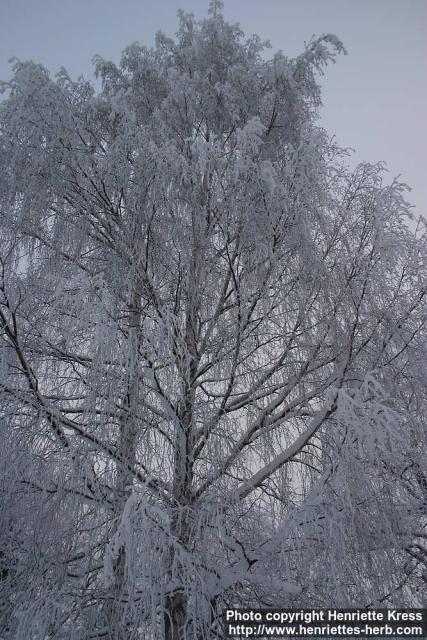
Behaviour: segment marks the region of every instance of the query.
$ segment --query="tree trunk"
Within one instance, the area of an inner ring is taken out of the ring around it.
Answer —
[[[114,534],[116,533],[127,501],[130,495],[133,479],[132,469],[135,467],[136,453],[137,427],[134,416],[138,398],[138,346],[140,339],[141,318],[140,297],[135,290],[132,302],[132,308],[129,315],[128,381],[125,395],[123,399],[123,410],[120,422],[120,431],[118,451],[118,456],[123,463],[117,465],[116,483],[114,488],[116,511],[116,517]],[[127,640],[128,636],[125,615],[122,604],[123,596],[126,585],[126,546],[120,546],[113,567],[114,581],[111,587],[111,599],[107,604],[105,612],[109,628],[109,634],[107,640]]]
[[[177,506],[174,510],[171,522],[171,531],[173,539],[181,546],[187,547],[191,537],[191,496],[193,477],[193,458],[192,453],[194,445],[193,419],[195,395],[195,379],[200,359],[197,349],[197,324],[195,308],[193,305],[187,315],[184,340],[186,357],[182,363],[180,374],[183,381],[181,400],[178,409],[178,418],[175,434],[174,480],[173,493]],[[183,585],[171,595],[167,595],[165,599],[165,640],[187,640],[188,614],[188,599]],[[169,576],[180,577],[180,568],[173,567],[176,560],[176,553],[172,544],[169,559]]]
[[[181,593],[178,593],[166,598],[165,607],[165,640],[186,640],[185,631],[185,627],[187,619],[187,604],[185,596]]]

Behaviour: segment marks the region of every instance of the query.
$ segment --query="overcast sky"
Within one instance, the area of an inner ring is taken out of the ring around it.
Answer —
[[[246,33],[257,33],[264,39],[269,39],[274,49],[282,49],[286,55],[297,55],[313,34],[334,33],[341,39],[348,50],[349,55],[340,57],[335,65],[329,66],[321,80],[324,104],[321,122],[342,146],[353,147],[356,151],[355,160],[386,161],[392,177],[398,175],[413,188],[409,198],[420,214],[427,215],[427,153],[427,0],[226,0],[224,14],[229,21],[238,22]],[[117,62],[124,47],[134,41],[149,45],[153,43],[155,32],[160,29],[171,36],[176,30],[176,12],[179,7],[201,18],[206,12],[207,0],[22,0],[0,0],[1,37],[0,42],[0,79],[10,78],[9,60],[12,56],[42,63],[54,73],[64,65],[72,76],[92,74],[91,59],[95,53]]]

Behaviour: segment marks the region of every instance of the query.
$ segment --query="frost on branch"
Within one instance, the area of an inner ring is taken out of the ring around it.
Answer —
[[[344,48],[333,35],[312,40],[294,61],[280,52],[266,60],[259,37],[246,39],[238,26],[225,23],[219,2],[211,2],[208,18],[200,22],[181,12],[175,40],[159,33],[152,49],[133,44],[124,51],[120,64],[94,59],[101,90],[82,78],[73,81],[63,69],[55,80],[39,65],[17,61],[0,110],[0,433],[2,443],[0,553],[0,636],[6,640],[88,640],[196,640],[223,637],[221,613],[224,607],[420,606],[425,559],[427,479],[424,465],[426,350],[426,229],[406,201],[406,186],[395,180],[387,183],[384,165],[363,163],[352,172],[345,165],[346,154],[315,123],[321,92],[315,76]]]

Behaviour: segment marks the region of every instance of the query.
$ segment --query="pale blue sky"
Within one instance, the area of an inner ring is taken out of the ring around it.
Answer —
[[[386,161],[392,177],[398,174],[414,189],[409,197],[419,213],[427,216],[427,155],[425,150],[427,139],[427,0],[226,0],[224,14],[231,22],[239,22],[245,32],[258,34],[272,43],[274,49],[281,49],[288,55],[297,55],[312,35],[333,32],[341,39],[350,54],[329,67],[321,80],[324,104],[321,123],[336,136],[339,144],[356,148],[355,160]],[[40,0],[0,0],[0,79],[10,78],[9,57],[14,56],[42,63],[54,72],[64,65],[72,75],[91,75],[91,60],[94,53],[118,61],[123,47],[134,41],[152,45],[155,32],[160,29],[171,35],[176,31],[176,12],[179,7],[200,17],[205,14],[208,2],[191,0]]]

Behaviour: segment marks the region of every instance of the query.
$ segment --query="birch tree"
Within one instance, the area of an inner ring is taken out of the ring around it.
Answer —
[[[213,0],[207,18],[200,22],[181,12],[175,40],[159,33],[153,49],[134,44],[126,49],[118,66],[97,57],[95,67],[101,89],[84,79],[72,80],[63,69],[53,80],[41,65],[17,60],[0,109],[0,193],[1,453],[0,614],[2,639],[200,640],[224,637],[221,614],[224,607],[420,606],[426,547],[425,512],[427,485],[423,456],[425,405],[426,250],[424,220],[415,220],[405,197],[406,186],[386,177],[384,165],[364,163],[350,171],[345,153],[316,122],[321,103],[318,76],[344,47],[332,34],[311,40],[295,60],[279,52],[268,58],[266,44],[224,21],[219,1]]]

